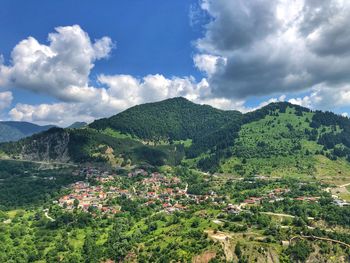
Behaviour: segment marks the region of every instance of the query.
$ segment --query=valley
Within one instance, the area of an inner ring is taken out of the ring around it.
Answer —
[[[0,182],[0,262],[348,262],[350,239],[350,140],[350,119],[332,113],[315,111],[287,103],[273,103],[256,111],[244,114],[234,111],[223,111],[190,102],[183,98],[174,98],[162,102],[139,105],[107,119],[98,120],[89,125],[70,129],[54,128],[17,141],[0,144],[1,161]]]

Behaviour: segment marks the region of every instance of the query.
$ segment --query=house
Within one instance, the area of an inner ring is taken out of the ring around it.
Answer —
[[[257,204],[261,202],[262,198],[260,197],[251,197],[248,199],[244,200],[244,203],[249,204]]]
[[[187,207],[182,205],[178,203],[173,206],[175,209],[182,210],[186,210],[187,208]]]
[[[161,206],[164,208],[172,207],[171,206],[171,204],[169,203],[165,203]]]
[[[242,211],[241,210],[240,206],[231,204],[227,204],[229,205],[223,210],[230,214],[238,214]]]
[[[334,199],[334,204],[340,207],[349,206],[350,204],[350,203],[347,202],[343,200],[339,199]]]

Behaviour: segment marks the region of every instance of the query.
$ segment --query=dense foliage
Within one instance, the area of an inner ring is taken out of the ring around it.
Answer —
[[[311,259],[315,262],[324,262],[329,258],[341,259],[345,262],[349,261],[349,249],[338,241],[350,244],[350,206],[342,206],[340,198],[350,200],[347,186],[350,168],[348,161],[350,152],[350,120],[331,113],[314,112],[288,103],[274,103],[248,114],[217,110],[207,106],[195,105],[181,97],[160,102],[137,106],[108,119],[97,121],[88,127],[73,129],[54,128],[15,143],[0,144],[0,157],[29,158],[46,162],[30,163],[17,160],[0,162],[0,262],[120,262],[266,262],[304,262]],[[73,173],[70,168],[51,169],[52,161],[80,163],[80,167]],[[81,194],[79,189],[67,185],[82,180],[94,187]],[[87,170],[98,170],[102,167],[108,167],[109,176],[100,176],[106,172],[102,168],[96,177],[82,176]],[[97,202],[87,208],[80,207],[86,200],[83,194]],[[75,200],[69,209],[62,196]],[[314,237],[333,239],[326,241],[318,240]],[[113,209],[106,213],[102,208]],[[196,168],[213,173],[200,172]],[[102,201],[105,192],[108,198]]]
[[[122,157],[125,160],[130,160],[134,163],[141,163],[145,162],[152,165],[157,165],[170,164],[175,165],[179,163],[184,156],[184,148],[180,146],[170,145],[157,145],[159,146],[144,145],[138,141],[127,138],[116,138],[112,136],[101,133],[91,129],[78,129],[70,132],[69,151],[70,157],[76,162],[101,161],[107,161],[106,157],[104,154],[105,148],[100,146],[107,146],[113,148],[113,155]],[[101,149],[97,151],[97,153],[95,149]],[[96,154],[100,152],[102,154]]]
[[[199,138],[212,132],[235,120],[239,120],[241,113],[234,111],[224,111],[216,109],[206,105],[197,105],[183,98],[175,98],[159,102],[140,105],[133,107],[108,119],[102,119],[94,122],[89,126],[95,129],[101,130],[109,128],[133,135],[139,138],[147,140],[167,140],[171,141],[178,140]]]
[[[39,169],[40,165],[27,162],[7,161],[0,161],[0,209],[26,208],[44,204],[46,202],[50,201],[54,197],[58,196],[63,186],[65,186],[79,179],[79,177],[72,178],[71,169],[66,168],[57,170],[45,169]]]
[[[238,174],[271,173],[271,168],[280,171],[288,170],[293,173],[313,174],[317,168],[317,156],[322,155],[331,160],[350,160],[350,119],[327,112],[313,112],[306,108],[284,102],[272,103],[258,110],[244,114],[234,111],[225,111],[202,105],[197,105],[183,98],[175,98],[159,102],[140,105],[131,108],[110,118],[98,120],[87,127],[79,129],[52,129],[47,132],[24,139],[17,143],[1,144],[0,151],[13,157],[63,161],[67,160],[80,163],[89,161],[112,162],[119,164],[128,164],[147,163],[153,165],[172,164],[179,164],[184,157],[190,166],[204,171],[217,172],[237,172]],[[67,149],[60,149],[60,145],[68,138]],[[111,147],[113,153],[107,154]],[[69,157],[63,155],[69,152]]]

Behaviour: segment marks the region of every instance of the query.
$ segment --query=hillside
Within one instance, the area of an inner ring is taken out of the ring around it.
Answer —
[[[350,153],[350,119],[328,112],[315,111],[285,102],[273,103],[256,111],[245,114],[234,111],[222,111],[209,106],[195,104],[183,98],[175,98],[159,102],[140,105],[131,108],[110,118],[98,120],[83,129],[54,129],[14,143],[0,145],[3,154],[15,158],[38,160],[50,160],[75,162],[98,161],[107,161],[115,165],[144,162],[155,165],[162,164],[179,164],[182,157],[184,165],[205,171],[249,175],[257,174],[278,176],[285,175],[304,177],[320,176],[327,180],[336,175],[341,182],[341,177],[348,176]],[[336,170],[333,163],[337,161]]]
[[[349,119],[329,112],[312,111],[290,104],[279,103],[277,104],[272,104],[256,112],[250,113],[245,115],[246,120],[240,129],[239,134],[235,141],[234,146],[230,148],[232,156],[228,158],[220,160],[217,169],[222,172],[237,173],[243,175],[263,174],[264,175],[282,176],[284,175],[304,177],[318,177],[329,182],[343,179],[350,175],[348,171],[349,165],[348,161],[350,157],[350,145],[348,141],[349,135]],[[256,115],[260,115],[262,111],[268,113],[257,118]]]
[[[0,234],[3,243],[0,255],[0,262],[7,262],[9,257],[15,262],[90,262],[146,262],[328,262],[331,257],[336,262],[348,262],[350,243],[350,161],[350,119],[327,112],[314,111],[288,103],[273,103],[256,111],[245,114],[232,111],[224,111],[191,103],[180,97],[158,103],[140,105],[110,118],[98,121],[87,127],[72,129],[53,128],[18,141],[0,144],[0,157],[7,160],[0,160],[0,218],[3,230]]]
[[[73,129],[82,128],[88,125],[86,122],[76,122],[67,127],[68,128]]]
[[[122,133],[131,135],[144,140],[167,141],[194,139],[199,138],[223,127],[229,122],[234,121],[240,118],[242,114],[236,111],[227,111],[219,110],[207,105],[199,105],[191,102],[184,98],[180,97],[178,98],[168,99],[160,102],[138,105],[116,115],[110,118],[97,120],[88,126],[98,130],[104,130],[108,128],[118,131]]]
[[[31,123],[27,122],[5,121],[2,121],[4,122],[0,122],[0,142],[15,141],[16,141],[22,138],[33,135],[33,134],[43,132],[55,126],[51,125],[41,126]]]
[[[143,145],[141,142],[127,138],[116,138],[96,131],[92,129],[73,129],[51,128],[50,130],[22,139],[17,142],[4,143],[0,144],[0,156],[6,158],[35,161],[56,162],[71,162],[75,163],[94,162],[107,162],[113,165],[126,165],[138,163],[138,164],[147,163],[153,165],[165,165],[163,164],[175,165],[179,164],[184,155],[184,148],[176,145],[163,145],[155,146]]]

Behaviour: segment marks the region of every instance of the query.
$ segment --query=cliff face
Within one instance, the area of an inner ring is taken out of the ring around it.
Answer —
[[[34,139],[23,145],[20,154],[21,159],[29,160],[34,161],[48,161],[65,162],[69,162],[70,158],[68,150],[70,138],[70,133],[66,131],[57,132],[48,134],[46,136],[41,136]]]

